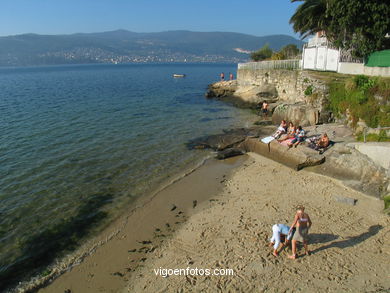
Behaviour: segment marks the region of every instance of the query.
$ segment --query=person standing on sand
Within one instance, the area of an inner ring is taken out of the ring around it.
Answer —
[[[233,73],[229,73],[229,79],[232,80],[234,79],[234,77]]]
[[[225,76],[223,72],[220,74],[221,81],[224,81]]]
[[[297,208],[297,212],[295,216],[294,221],[289,230],[289,233],[292,232],[294,227],[296,227],[296,230],[293,237],[292,238],[292,255],[287,256],[291,259],[296,259],[297,255],[296,250],[297,252],[296,245],[297,241],[302,242],[304,246],[306,256],[310,254],[310,251],[308,249],[308,232],[312,224],[311,220],[308,214],[304,212],[305,208],[301,205],[300,204]]]
[[[278,248],[281,243],[281,249],[286,245],[287,245],[293,236],[294,232],[295,232],[295,228],[293,229],[291,233],[290,234],[289,227],[289,226],[282,224],[274,224],[272,228],[273,234],[272,238],[270,240],[270,246],[273,246],[273,253],[272,253],[275,257],[278,256]],[[283,237],[284,239],[281,238]]]

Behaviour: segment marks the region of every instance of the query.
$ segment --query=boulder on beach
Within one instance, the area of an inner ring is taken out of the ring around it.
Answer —
[[[272,116],[272,120],[274,124],[279,124],[284,118],[284,120],[293,122],[295,126],[296,125],[306,126],[311,125],[315,125],[319,123],[320,113],[318,109],[304,103],[286,104],[284,103],[279,105],[275,108]]]

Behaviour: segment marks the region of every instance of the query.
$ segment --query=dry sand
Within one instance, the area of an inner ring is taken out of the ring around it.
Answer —
[[[339,181],[306,171],[297,172],[268,159],[251,153],[248,159],[230,179],[223,182],[225,186],[222,192],[197,207],[198,212],[185,221],[171,238],[165,241],[150,254],[147,260],[130,275],[124,292],[390,292],[390,248],[389,217],[382,213],[384,203],[376,198],[366,196],[342,185]],[[295,260],[287,259],[288,249],[284,250],[278,258],[273,256],[267,242],[272,233],[271,228],[274,223],[291,224],[295,213],[294,207],[298,204],[304,204],[313,222],[310,232],[309,247],[313,254],[305,257],[301,246],[299,252],[299,258]],[[155,275],[154,269],[184,269],[188,267],[202,269],[228,268],[234,270],[234,276],[170,276],[166,278]],[[335,201],[333,196],[343,196],[358,199],[356,206]]]

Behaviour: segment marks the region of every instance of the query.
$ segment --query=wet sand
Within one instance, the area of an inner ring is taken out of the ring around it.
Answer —
[[[250,158],[225,184],[224,190],[211,201],[205,203],[200,211],[189,218],[173,236],[153,252],[148,260],[131,275],[123,292],[390,292],[390,218],[383,213],[383,201],[365,195],[342,185],[339,181],[303,170],[298,172],[258,155],[250,153]],[[287,259],[290,249],[283,250],[277,258],[272,255],[272,249],[268,247],[268,240],[272,234],[271,226],[276,223],[292,224],[296,204],[304,204],[313,222],[310,232],[309,248],[312,252],[311,256],[304,256],[302,247],[299,248],[299,257],[295,260]],[[155,269],[185,269],[188,268],[209,269],[222,268],[234,270],[234,276],[201,276],[187,275],[162,277],[155,274]],[[335,200],[335,195],[357,199],[356,205],[349,205]]]
[[[132,207],[133,211],[119,219],[91,242],[100,243],[97,248],[92,250],[90,255],[85,257],[83,261],[56,279],[46,287],[39,290],[39,292],[81,292],[86,293],[91,292],[117,292],[125,288],[130,277],[136,269],[148,262],[158,248],[175,234],[178,229],[185,221],[199,210],[213,196],[222,192],[224,183],[235,169],[245,162],[247,156],[243,156],[223,161],[208,160],[201,167],[155,194],[141,198]],[[90,244],[86,244],[81,250],[88,251]]]

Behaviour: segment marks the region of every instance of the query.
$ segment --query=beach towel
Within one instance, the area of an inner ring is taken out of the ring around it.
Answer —
[[[269,136],[267,137],[266,137],[262,139],[261,138],[261,142],[265,143],[266,144],[270,143],[271,141],[275,139],[273,136]]]
[[[294,138],[289,138],[291,139],[287,139],[279,143],[282,145],[287,146],[288,146],[289,142],[290,144]]]

